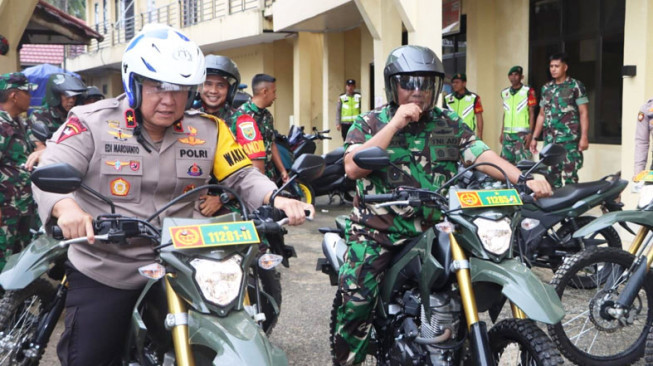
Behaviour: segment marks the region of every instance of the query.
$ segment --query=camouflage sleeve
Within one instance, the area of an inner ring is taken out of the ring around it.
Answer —
[[[0,121],[0,159],[4,157],[5,151],[6,151],[11,140],[11,136],[9,133],[10,128],[7,123]],[[0,181],[2,181],[5,176],[4,174],[0,174]]]
[[[372,137],[372,132],[367,122],[368,114],[364,114],[356,117],[349,130],[344,143],[344,148],[346,152],[351,146],[359,145],[364,143]]]
[[[29,125],[32,126],[33,126],[36,121],[38,121],[38,117],[37,112],[33,112],[29,117]],[[28,131],[28,137],[29,141],[33,144],[36,142],[39,142],[39,140],[35,137],[31,131],[31,127]]]
[[[543,97],[545,95],[546,85],[545,85],[543,86],[542,86],[540,94],[540,100],[539,105],[541,108],[545,107],[545,101]]]
[[[445,110],[444,113],[450,118],[458,124],[458,133],[460,153],[464,162],[467,164],[472,164],[484,151],[491,150],[483,141],[479,139],[469,127],[455,112]]]
[[[577,105],[585,104],[589,102],[588,96],[587,96],[585,87],[583,83],[575,79],[576,83],[574,91],[574,94],[576,98],[575,101]]]
[[[638,114],[635,135],[634,167],[633,173],[636,174],[646,169],[647,158],[649,149],[650,137],[651,119],[648,114],[648,109],[649,103],[645,103],[641,108]]]

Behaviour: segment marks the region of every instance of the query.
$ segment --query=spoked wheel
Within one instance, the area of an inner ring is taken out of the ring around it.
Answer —
[[[630,308],[625,310],[621,316],[614,315],[615,303],[625,286],[628,278],[625,274],[636,257],[625,251],[612,248],[591,248],[572,257],[559,269],[551,283],[560,297],[565,311],[565,316],[560,323],[548,326],[549,333],[561,352],[570,360],[578,364],[587,365],[626,365],[635,362],[644,355],[645,343],[653,317],[651,306],[653,299],[653,282],[649,274]],[[585,288],[581,286],[584,282],[578,279],[583,278],[594,281]]]
[[[587,237],[582,239],[586,249],[597,247],[609,247],[618,249],[622,249],[622,242],[616,230],[612,227],[607,227],[593,233]],[[596,283],[604,283],[610,271],[602,271],[602,268],[594,267],[587,270],[587,275],[579,274],[572,282],[570,286],[577,288],[583,288],[588,289]],[[575,230],[569,222],[558,230],[557,235],[562,238],[573,236]],[[579,228],[586,225],[595,219],[595,217],[587,216],[576,217],[576,224]],[[555,265],[553,268],[554,272],[559,268]],[[581,240],[579,239],[570,239],[573,240]],[[596,281],[597,277],[600,281]],[[579,246],[578,251],[581,251]]]
[[[333,364],[337,366],[335,355],[335,340],[337,320],[337,312],[338,308],[342,305],[343,297],[339,288],[336,292],[334,300],[332,307],[330,321],[330,333],[329,337],[330,345],[330,350],[332,358]],[[378,359],[372,354],[368,354],[365,360],[360,364],[367,366],[386,365]],[[372,348],[372,345],[369,346]]]
[[[553,343],[544,332],[532,320],[524,319],[507,319],[501,321],[492,327],[488,333],[489,341],[496,365],[537,365],[541,366],[546,365],[559,365],[563,363],[563,359]]]
[[[44,279],[38,279],[23,290],[15,291],[6,291],[0,302],[0,365],[6,366],[10,365],[15,366],[38,365],[45,349],[45,345],[40,349],[32,346],[31,343],[38,329],[38,324],[49,302],[53,299],[55,291],[54,287]]]

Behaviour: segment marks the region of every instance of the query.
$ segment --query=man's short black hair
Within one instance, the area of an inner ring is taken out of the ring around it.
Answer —
[[[5,103],[8,101],[9,97],[12,92],[18,91],[18,89],[8,89],[6,90],[0,90],[0,103]]]
[[[564,52],[560,52],[558,53],[552,54],[549,58],[549,62],[553,61],[554,60],[558,60],[566,64],[568,64],[568,55]]]
[[[260,89],[260,84],[265,82],[272,83],[276,82],[276,78],[270,75],[266,74],[257,74],[253,77],[252,82],[252,86],[253,94],[258,94],[258,90]]]

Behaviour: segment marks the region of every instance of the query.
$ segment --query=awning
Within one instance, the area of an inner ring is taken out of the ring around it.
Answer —
[[[66,13],[51,5],[42,0],[40,0],[37,4],[21,39],[21,44],[70,44],[85,45],[89,43],[91,39],[97,39],[99,42],[103,40],[103,36],[85,24],[84,21]]]

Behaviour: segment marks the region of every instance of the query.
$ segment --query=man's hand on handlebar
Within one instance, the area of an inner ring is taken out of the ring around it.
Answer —
[[[532,179],[527,181],[526,184],[528,188],[532,190],[535,195],[535,198],[542,198],[551,196],[553,193],[552,189],[549,183],[545,180],[536,180]]]
[[[278,208],[284,212],[289,220],[289,225],[298,225],[303,224],[307,217],[305,211],[311,212],[309,216],[311,219],[314,217],[315,211],[314,206],[297,200],[284,197],[278,195],[274,200],[274,207]]]
[[[61,228],[64,238],[68,239],[82,237],[86,236],[89,243],[93,245],[95,238],[93,224],[93,217],[89,214],[81,209],[77,203],[72,198],[65,198],[55,204],[52,210],[52,216],[58,218],[57,225]]]

